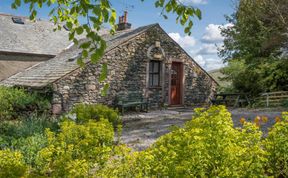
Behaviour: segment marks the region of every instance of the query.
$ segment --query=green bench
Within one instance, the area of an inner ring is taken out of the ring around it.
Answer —
[[[139,106],[140,108],[140,110],[146,110],[144,111],[148,112],[148,100],[144,98],[142,93],[140,92],[133,91],[130,91],[126,92],[120,92],[117,96],[117,106],[120,110],[121,109],[122,114],[124,113],[125,109],[126,108],[130,108]]]

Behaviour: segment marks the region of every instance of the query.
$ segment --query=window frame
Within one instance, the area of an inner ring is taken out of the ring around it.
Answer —
[[[148,84],[149,82],[149,87],[151,88],[156,87],[160,87],[161,81],[160,82],[161,78],[160,76],[161,74],[161,61],[153,60],[152,59],[149,63],[149,80]],[[154,72],[154,66],[156,62],[158,65],[158,71],[156,72]],[[158,83],[156,84],[155,85],[154,76],[159,76],[157,77],[158,79]],[[150,70],[150,65],[153,65],[151,66],[152,70],[151,72]]]

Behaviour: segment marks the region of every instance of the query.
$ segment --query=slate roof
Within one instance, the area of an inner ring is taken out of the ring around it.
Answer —
[[[26,53],[39,54],[54,55],[54,56],[60,52],[67,46],[71,43],[68,39],[68,35],[69,31],[65,30],[63,27],[61,31],[53,31],[54,25],[52,22],[45,20],[41,20],[39,19],[34,22],[30,21],[28,17],[20,17],[24,23],[25,24],[17,24],[12,21],[12,17],[16,17],[16,16],[5,14],[0,14],[0,51],[11,52]]]
[[[58,55],[54,58],[44,62],[42,62],[22,72],[16,74],[12,76],[7,79],[0,82],[0,85],[15,86],[23,86],[39,88],[44,87],[53,82],[59,79],[69,73],[79,68],[79,66],[75,60],[71,61],[69,59],[73,58],[78,55],[81,51],[76,44],[69,48],[64,50]],[[107,45],[106,52],[108,52],[122,43],[142,33],[158,24],[154,24],[145,26],[132,30],[128,30],[119,32],[112,36],[110,35],[101,35],[106,41]]]

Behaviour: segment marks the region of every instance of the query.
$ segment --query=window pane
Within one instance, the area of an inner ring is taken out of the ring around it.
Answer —
[[[159,71],[159,62],[154,62],[153,71],[154,73],[158,73]]]
[[[159,86],[159,75],[158,74],[154,74],[153,77],[153,86]]]
[[[149,77],[149,86],[153,86],[152,83],[152,76],[154,75],[150,74]]]
[[[153,62],[154,61],[150,61],[149,64],[149,73],[151,73],[152,72]]]

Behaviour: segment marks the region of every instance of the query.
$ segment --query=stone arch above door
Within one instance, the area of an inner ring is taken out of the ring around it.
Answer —
[[[155,44],[151,45],[148,49],[147,52],[147,56],[149,60],[156,60],[163,61],[165,58],[165,52],[163,48],[162,49],[160,41],[155,41]]]

